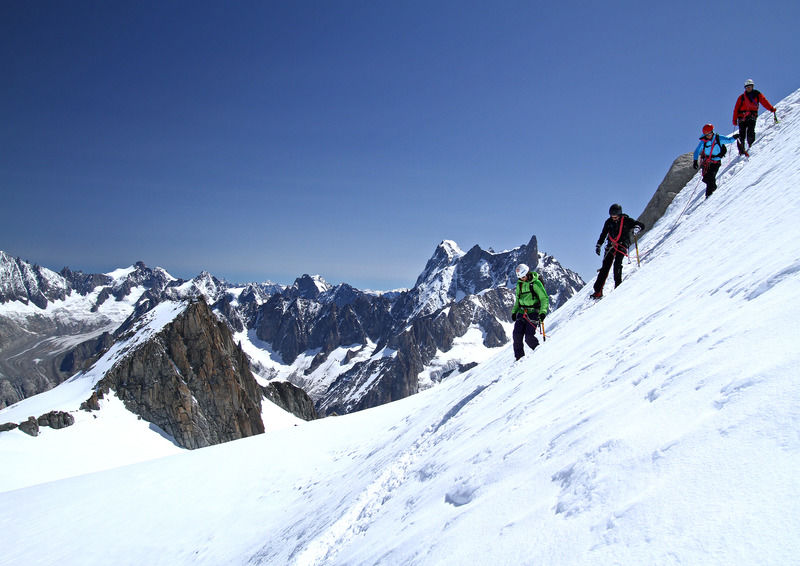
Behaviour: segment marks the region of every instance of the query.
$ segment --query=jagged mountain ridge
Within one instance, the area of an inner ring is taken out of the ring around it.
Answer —
[[[205,272],[189,282],[174,278],[161,268],[150,268],[141,262],[109,274],[87,274],[65,268],[58,273],[0,252],[0,408],[49,389],[68,378],[103,351],[138,318],[164,300],[180,300],[202,295],[215,301],[227,291],[228,286]],[[252,284],[247,288],[251,294],[263,294],[273,288],[273,284]]]
[[[363,292],[345,283],[332,286],[319,277],[304,275],[288,287],[269,283],[234,286],[204,272],[189,281],[174,278],[161,268],[150,269],[140,262],[131,268],[104,275],[88,275],[65,268],[60,274],[50,271],[46,278],[68,298],[78,295],[84,299],[77,308],[86,310],[71,337],[78,345],[50,356],[49,373],[40,370],[39,380],[22,386],[0,365],[0,384],[4,406],[60,382],[92,360],[135,325],[138,319],[164,301],[177,301],[202,296],[233,331],[250,356],[254,372],[266,379],[285,379],[309,391],[321,413],[346,412],[370,407],[410,395],[455,371],[474,366],[481,356],[449,360],[432,369],[438,354],[446,352],[472,328],[482,334],[479,349],[502,346],[509,338],[505,327],[513,297],[513,266],[522,261],[541,271],[554,309],[584,284],[577,274],[561,267],[555,259],[539,252],[535,236],[526,245],[502,253],[486,252],[476,245],[465,253],[452,241],[441,242],[411,290],[388,293]],[[30,297],[45,293],[32,284],[23,293],[19,284],[16,300],[28,306],[28,317],[17,313],[16,322],[21,325],[30,320],[30,310],[54,308],[53,300],[30,307]],[[111,305],[123,305],[112,320],[104,315]],[[18,355],[27,344],[20,344],[12,355]],[[42,334],[58,332],[49,326]],[[14,300],[9,292],[5,300]]]
[[[0,430],[12,430],[17,427],[31,436],[38,436],[40,426],[59,428],[72,425],[78,420],[87,421],[82,411],[97,411],[100,418],[105,417],[104,404],[111,398],[120,401],[126,410],[149,423],[151,429],[181,448],[195,449],[260,434],[277,424],[272,417],[280,409],[265,407],[273,404],[300,419],[309,420],[316,418],[311,400],[303,391],[288,384],[259,384],[250,370],[249,359],[234,341],[228,325],[211,311],[204,297],[191,300],[162,302],[141,316],[126,331],[119,331],[103,352],[97,354],[85,370],[79,371],[65,382],[48,391],[17,403],[3,411],[4,419],[13,419],[0,423]]]

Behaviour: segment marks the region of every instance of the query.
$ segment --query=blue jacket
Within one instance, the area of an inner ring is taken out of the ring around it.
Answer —
[[[704,137],[699,137],[700,141],[694,152],[693,160],[698,160],[702,150],[703,156],[708,156],[710,150],[712,152],[711,159],[714,162],[720,162],[721,160],[719,153],[721,149],[720,144],[730,144],[736,141],[736,139],[717,134],[715,134],[709,141]],[[719,139],[719,143],[717,143],[717,136]]]

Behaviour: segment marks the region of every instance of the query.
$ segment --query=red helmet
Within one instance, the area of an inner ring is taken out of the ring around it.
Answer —
[[[708,123],[704,125],[702,129],[702,133],[705,135],[712,133],[713,133],[714,129],[714,128],[713,124],[709,123]]]

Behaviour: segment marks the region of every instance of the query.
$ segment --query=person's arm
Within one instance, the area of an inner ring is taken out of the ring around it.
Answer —
[[[599,246],[603,243],[607,236],[609,231],[609,222],[607,219],[604,224],[603,229],[597,241],[597,245]]]
[[[519,306],[519,300],[520,286],[518,282],[516,286],[515,296],[515,300],[514,304],[512,308],[512,320],[516,320],[517,313],[521,310]]]
[[[774,113],[776,110],[761,92],[759,92],[759,97],[758,99],[763,107],[769,111]]]
[[[738,115],[740,107],[742,103],[743,97],[745,95],[740,95],[737,99],[737,101],[734,108],[733,115],[733,125],[736,126],[738,125]]]
[[[694,152],[693,159],[695,162],[699,159],[700,152],[704,144],[704,140],[701,140],[698,144]]]
[[[549,309],[549,298],[541,280],[537,278],[533,286],[534,291],[535,291],[540,303],[539,314],[542,315],[546,315]]]

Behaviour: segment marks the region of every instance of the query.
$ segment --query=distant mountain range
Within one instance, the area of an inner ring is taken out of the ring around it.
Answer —
[[[453,374],[474,366],[510,339],[510,311],[514,297],[514,266],[523,261],[540,273],[555,310],[585,284],[578,275],[539,250],[535,236],[524,246],[498,253],[475,247],[464,253],[454,241],[439,244],[412,289],[384,293],[358,290],[347,284],[332,286],[317,276],[302,275],[292,285],[262,284],[231,285],[205,272],[190,280],[177,279],[161,268],[151,268],[141,263],[106,274],[89,274],[64,268],[60,274],[0,252],[0,408],[51,388],[95,363],[108,349],[135,329],[142,317],[164,302],[205,302],[249,360],[249,368],[263,388],[270,382],[290,382],[308,392],[319,415],[338,414],[361,410],[411,395]]]

